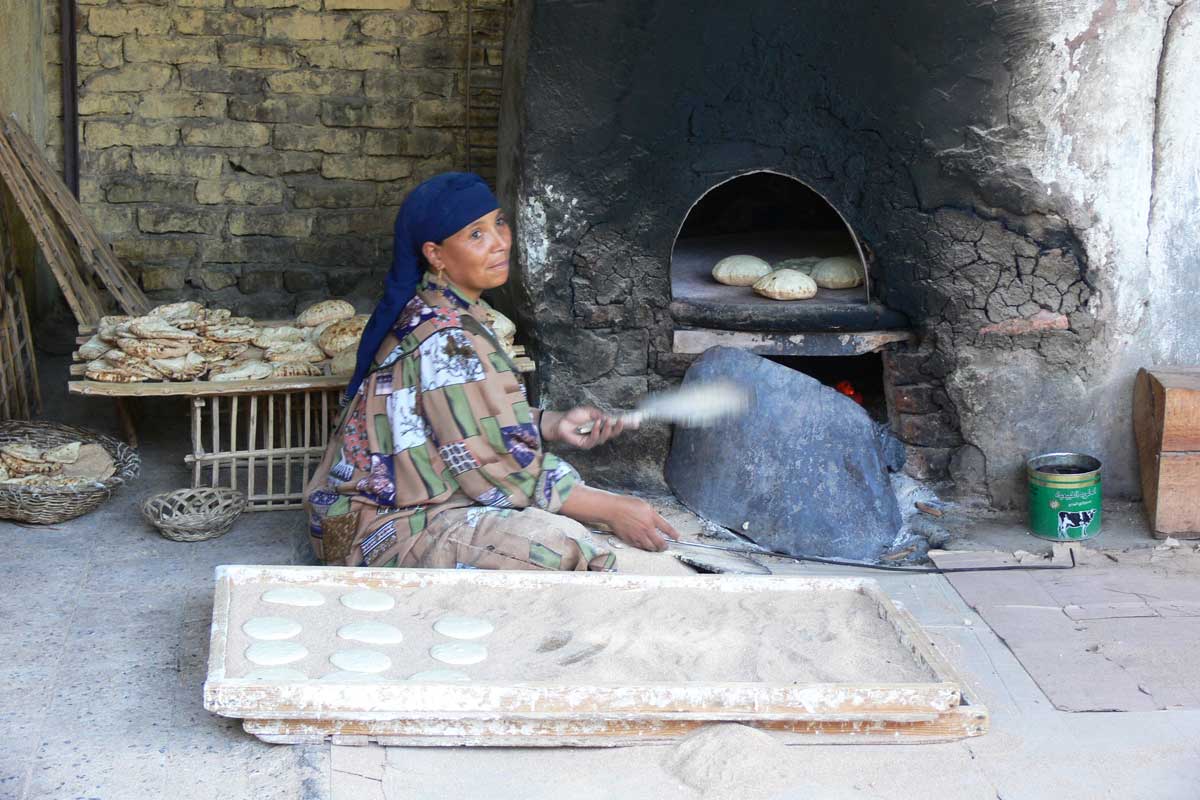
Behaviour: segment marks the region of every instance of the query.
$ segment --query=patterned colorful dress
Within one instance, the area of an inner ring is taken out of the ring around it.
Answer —
[[[431,566],[487,568],[614,569],[616,557],[577,522],[557,514],[573,487],[583,482],[572,466],[543,450],[539,428],[540,410],[530,407],[515,366],[491,333],[489,308],[427,274],[377,354],[371,371],[343,414],[321,464],[305,491],[314,551],[326,564],[356,566]]]

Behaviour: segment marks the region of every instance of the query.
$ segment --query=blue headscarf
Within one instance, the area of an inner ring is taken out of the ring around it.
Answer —
[[[426,266],[421,250],[425,242],[440,243],[464,227],[498,208],[499,203],[483,179],[474,173],[446,172],[426,180],[411,191],[402,203],[395,222],[393,263],[385,281],[384,294],[372,314],[359,342],[356,369],[346,391],[346,398],[353,398],[369,371],[379,348],[394,325],[400,313],[412,298]]]

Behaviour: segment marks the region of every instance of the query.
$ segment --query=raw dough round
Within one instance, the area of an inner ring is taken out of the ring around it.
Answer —
[[[434,645],[429,652],[430,656],[439,661],[454,665],[468,665],[481,662],[487,658],[487,649],[484,644],[476,642],[451,642]]]
[[[318,592],[311,589],[292,587],[271,589],[262,595],[262,601],[270,603],[306,607],[319,606],[324,604],[324,597]]]
[[[857,259],[843,256],[823,259],[814,266],[811,273],[813,279],[819,287],[831,289],[844,289],[857,287],[863,283],[863,269],[861,264]]]
[[[342,670],[359,673],[380,673],[390,668],[392,664],[391,659],[386,655],[373,650],[361,649],[338,650],[329,657],[330,663]]]
[[[722,259],[715,265],[712,271],[712,276],[717,282],[731,286],[751,286],[758,279],[768,274],[772,269],[766,261],[751,255],[734,255]]]
[[[400,643],[403,639],[402,632],[394,626],[384,623],[373,621],[358,621],[343,626],[337,630],[337,636],[342,639],[380,645]]]
[[[816,264],[823,259],[818,256],[808,256],[804,257],[790,258],[775,262],[772,266],[772,270],[777,270],[788,269],[802,272],[807,275],[811,275],[811,271]]]
[[[446,616],[434,623],[433,628],[436,632],[448,637],[463,640],[477,639],[488,635],[493,632],[494,626],[490,621],[481,618],[465,616]]]
[[[243,631],[252,638],[262,640],[278,640],[289,639],[299,634],[302,628],[300,624],[290,619],[279,617],[254,617],[247,620],[242,627]]]
[[[800,300],[812,298],[817,294],[817,284],[814,279],[800,271],[788,269],[780,269],[772,272],[754,283],[753,288],[754,292],[762,296],[776,300]]]
[[[296,642],[278,641],[267,641],[252,643],[245,651],[245,656],[250,662],[263,666],[277,666],[301,660],[308,655],[308,650],[302,645]]]
[[[371,590],[361,590],[341,596],[340,601],[344,606],[353,610],[373,612],[390,610],[396,605],[393,597],[385,593]]]
[[[304,673],[296,669],[285,667],[269,667],[261,669],[255,670],[243,677],[248,680],[252,680],[268,682],[282,682],[302,680],[307,680],[308,676]]]
[[[466,682],[471,680],[469,675],[458,670],[446,669],[434,669],[419,672],[410,676],[408,680],[420,682]]]
[[[381,675],[372,674],[340,670],[324,675],[320,680],[334,682],[381,682],[385,680]]]

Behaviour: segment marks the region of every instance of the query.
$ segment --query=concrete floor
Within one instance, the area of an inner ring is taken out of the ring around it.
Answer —
[[[772,781],[697,791],[666,766],[673,747],[573,750],[441,749],[268,745],[244,734],[236,721],[210,716],[202,706],[213,567],[222,563],[307,563],[303,520],[295,511],[243,516],[229,535],[210,543],[182,544],[165,541],[139,517],[138,504],[148,494],[188,484],[181,457],[186,445],[185,407],[161,403],[141,407],[143,475],[94,514],[47,529],[0,523],[0,539],[9,555],[0,570],[6,589],[0,601],[0,679],[5,698],[0,708],[0,798],[64,800],[68,798],[325,798],[363,800],[456,797],[529,798],[654,798],[736,797],[905,798],[916,796],[967,798],[1194,798],[1200,795],[1200,711],[1071,714],[1055,711],[1008,649],[940,576],[867,573],[915,615],[992,712],[992,731],[982,738],[937,745],[787,747]],[[1011,518],[979,514],[960,524],[969,537],[957,546],[1036,550],[1038,544]],[[67,400],[48,385],[47,417],[112,430],[111,408],[104,400]],[[1118,548],[1152,546],[1134,509],[1106,517],[1106,532],[1096,544]],[[860,574],[856,569],[774,564],[776,571],[829,575]],[[658,570],[658,556],[638,559],[632,569]]]

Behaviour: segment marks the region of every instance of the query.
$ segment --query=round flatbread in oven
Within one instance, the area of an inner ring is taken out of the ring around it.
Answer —
[[[771,272],[753,284],[753,291],[761,296],[776,300],[800,300],[812,298],[817,294],[818,286],[812,278],[802,272],[795,270],[782,269]]]
[[[810,276],[814,266],[823,259],[819,256],[806,256],[783,259],[772,264],[772,271],[787,269],[798,271]]]
[[[713,278],[719,283],[730,286],[752,286],[754,282],[771,272],[770,264],[760,258],[750,255],[733,255],[722,259],[715,265],[712,271]]]
[[[824,258],[814,266],[811,275],[818,287],[830,289],[845,289],[857,287],[864,282],[863,267],[857,259],[843,256]]]

